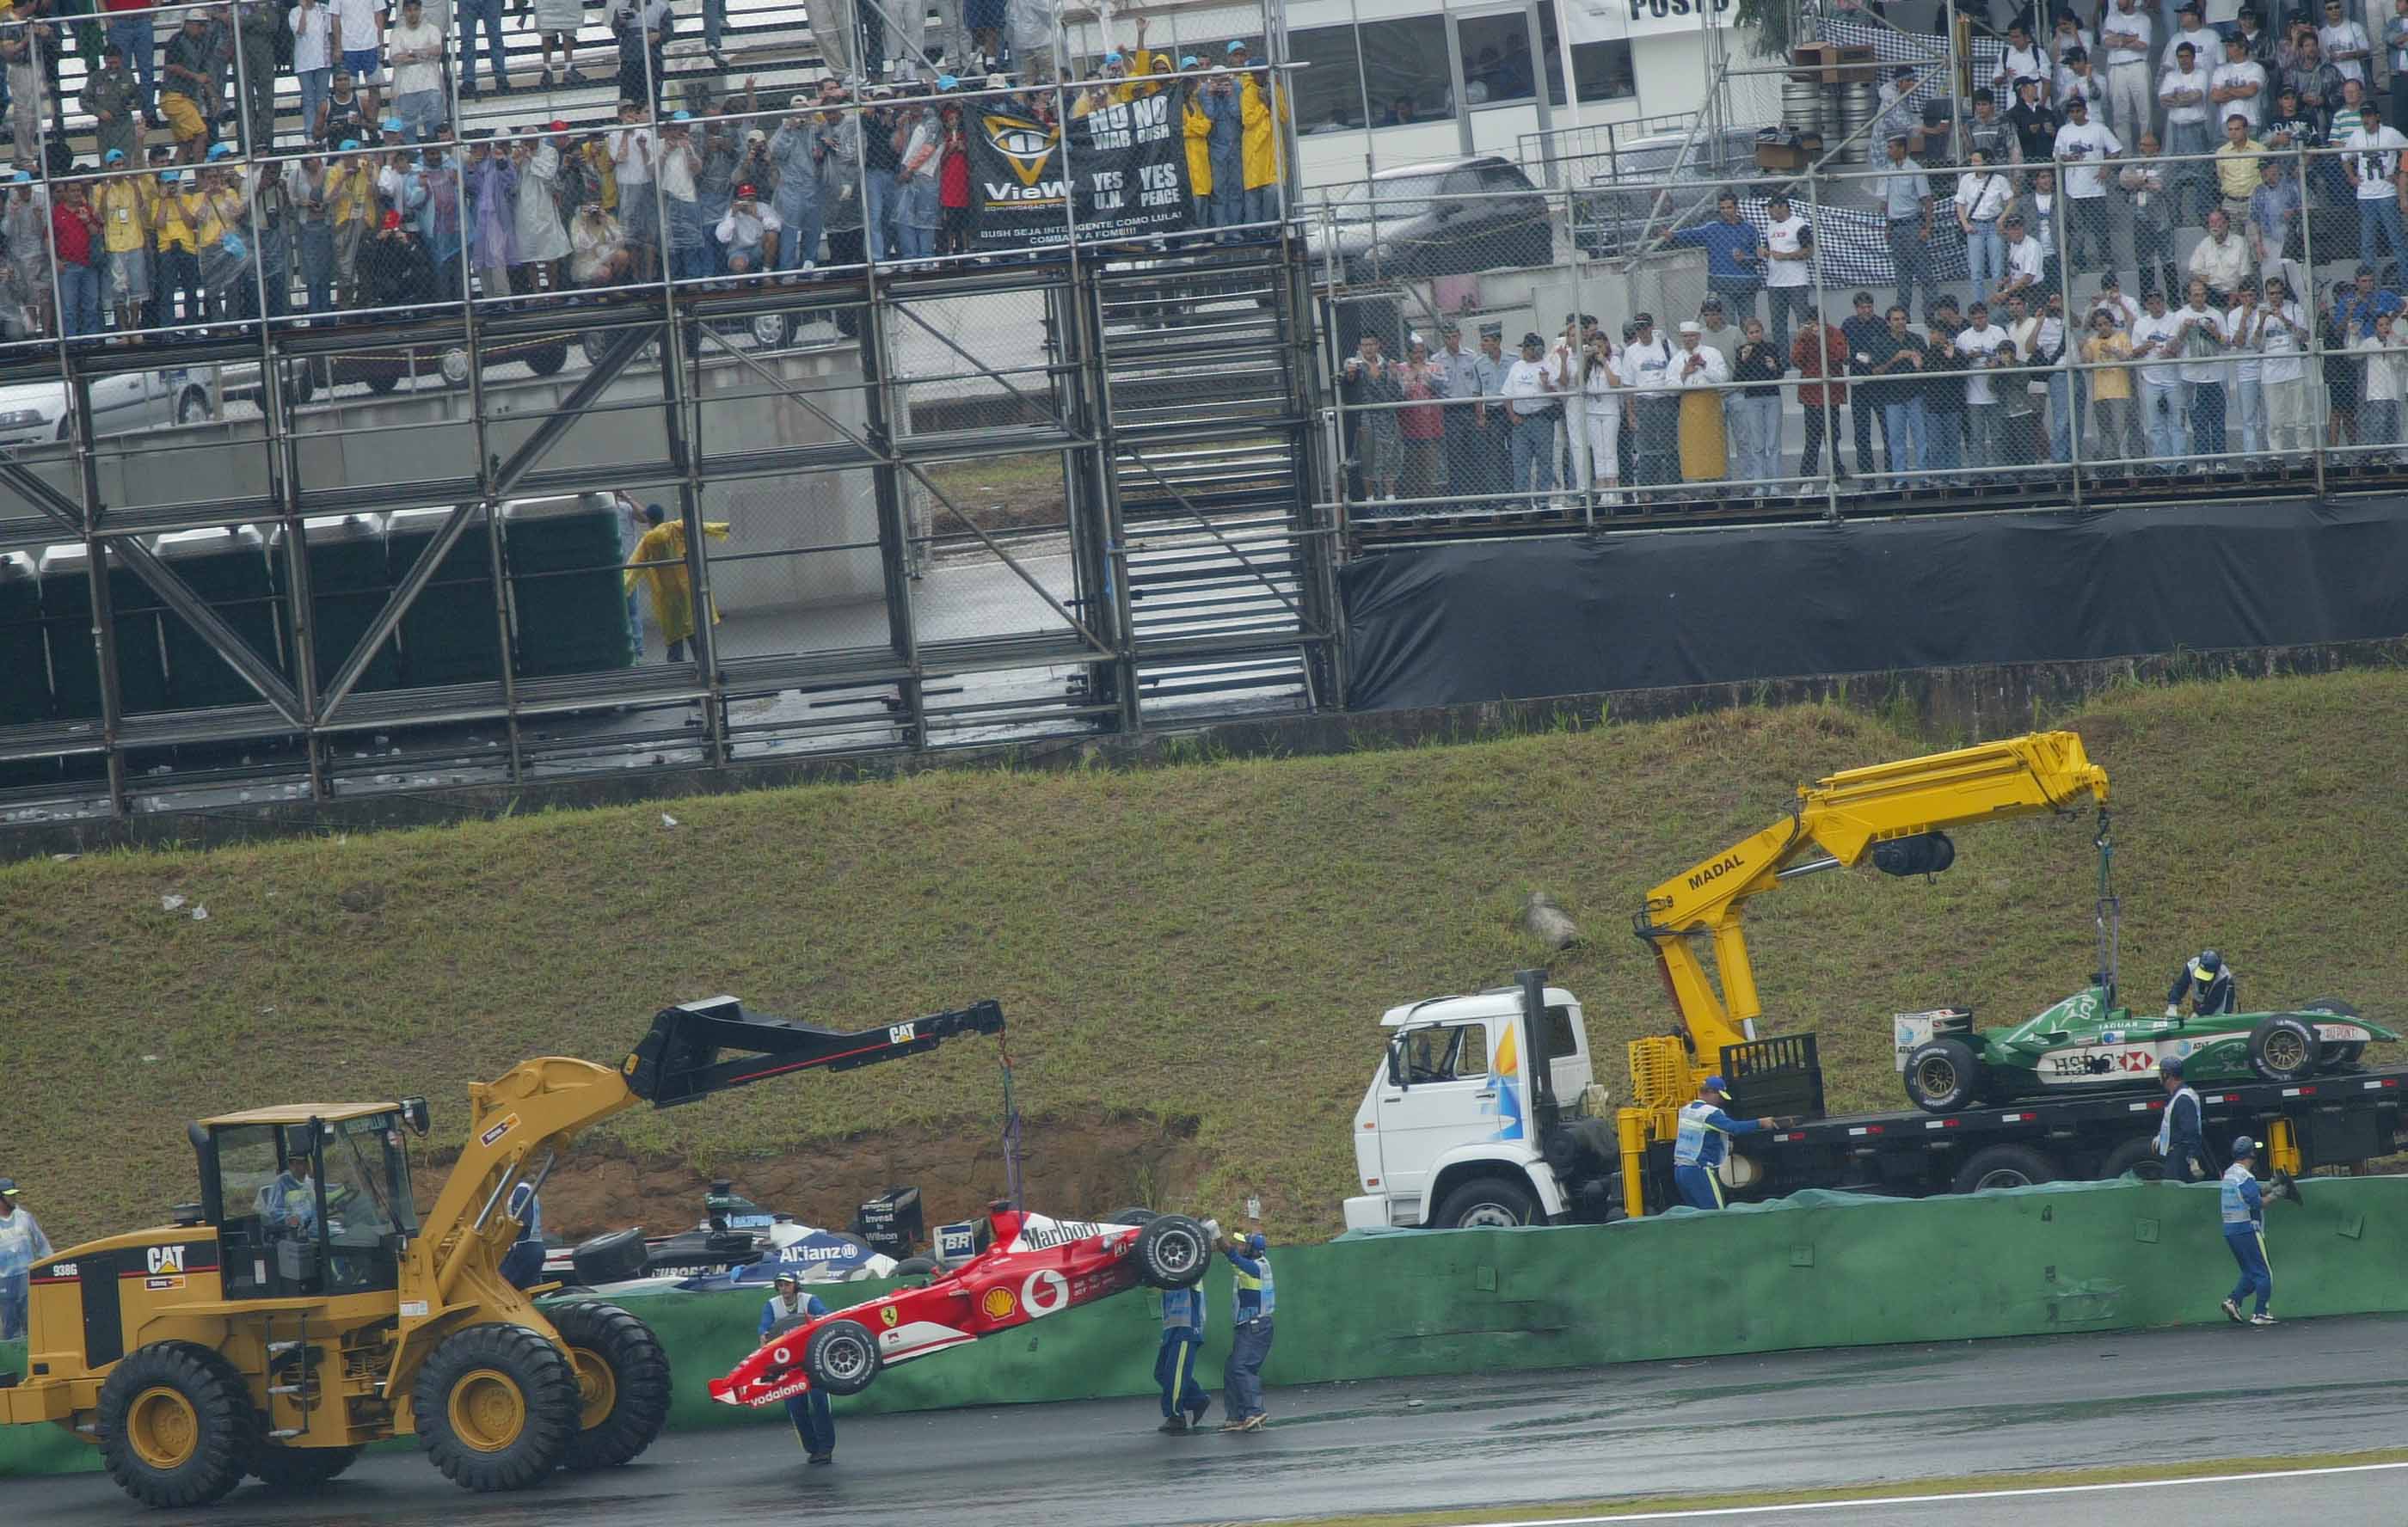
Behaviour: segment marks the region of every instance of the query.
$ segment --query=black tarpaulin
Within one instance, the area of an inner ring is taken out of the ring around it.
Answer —
[[[2408,499],[2379,497],[2338,502],[2229,503],[2120,509],[2098,515],[2015,514],[1451,546],[1365,557],[1340,570],[1350,649],[1349,708],[1376,709],[1918,667],[2098,659],[2180,650],[2291,646],[2408,635]]]

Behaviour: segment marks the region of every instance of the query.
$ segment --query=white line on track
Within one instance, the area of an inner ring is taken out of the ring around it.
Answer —
[[[2161,1479],[2021,1488],[1724,1507],[1698,1508],[1458,1524],[1462,1527],[1599,1527],[1603,1524],[1683,1521],[1825,1511],[1862,1510],[1866,1507],[1972,1502],[2288,1479],[2408,1469],[2408,1461],[2222,1475],[2191,1476]]]

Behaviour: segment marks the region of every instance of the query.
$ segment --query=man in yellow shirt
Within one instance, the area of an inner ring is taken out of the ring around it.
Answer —
[[[329,159],[323,190],[334,249],[337,307],[346,308],[359,306],[359,254],[376,216],[376,154],[360,152],[357,139],[345,139],[340,143],[337,156]]]
[[[2224,209],[2233,227],[2246,226],[2251,199],[2259,185],[2259,157],[2266,151],[2264,145],[2251,138],[2248,117],[2236,109],[2228,116],[2223,126],[2227,139],[2214,150],[2214,164]]]
[[[104,155],[105,177],[94,188],[92,206],[100,221],[102,251],[105,257],[101,282],[120,332],[130,334],[142,328],[151,292],[150,250],[153,235],[153,219],[148,178],[130,171],[123,150],[111,148]]]
[[[2081,359],[2090,369],[2087,379],[2096,409],[2098,432],[2109,455],[2136,459],[2147,455],[2146,445],[2140,432],[2129,367],[2124,364],[2133,354],[2129,335],[2117,326],[2114,312],[2100,307],[2090,313],[2090,333],[2081,343]]]
[[[640,579],[651,598],[655,621],[663,632],[668,663],[679,663],[685,660],[685,643],[695,635],[695,621],[691,580],[687,565],[687,540],[683,520],[668,520],[661,504],[651,504],[642,512],[650,527],[638,541],[623,577],[625,590],[633,592]],[[707,537],[724,540],[730,534],[730,524],[710,521],[702,525]],[[710,614],[713,625],[720,619],[714,604]]]
[[[182,294],[181,321],[197,322],[203,318],[198,232],[205,211],[195,172],[189,168],[176,172],[163,172],[153,211],[158,269],[155,286],[159,306],[156,317],[163,326],[177,316],[169,311],[179,292]]]

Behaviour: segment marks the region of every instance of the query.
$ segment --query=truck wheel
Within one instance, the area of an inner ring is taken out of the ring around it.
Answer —
[[[1199,1282],[1211,1263],[1212,1238],[1200,1222],[1184,1215],[1161,1214],[1142,1224],[1133,1245],[1141,1281],[1148,1287],[1163,1290],[1189,1288]]]
[[[2059,1179],[2060,1173],[2056,1163],[2045,1154],[2027,1147],[2000,1144],[1976,1152],[1956,1174],[1950,1191],[1962,1193],[2045,1183]]]
[[[2319,1044],[2307,1021],[2287,1014],[2274,1014],[2261,1020],[2247,1038],[2247,1054],[2253,1069],[2263,1080],[2286,1084],[2305,1079],[2316,1069]]]
[[[446,1336],[423,1363],[411,1390],[420,1445],[445,1475],[462,1487],[481,1492],[526,1488],[542,1482],[562,1462],[580,1427],[582,1406],[578,1378],[567,1355],[544,1335],[523,1326],[491,1323],[467,1326]]]
[[[96,1424],[107,1471],[127,1494],[151,1507],[191,1507],[217,1502],[239,1484],[257,1446],[258,1421],[245,1379],[226,1360],[207,1349],[181,1343],[161,1343],[140,1349],[119,1363],[101,1388],[96,1406]]]
[[[580,1428],[569,1443],[563,1463],[566,1468],[582,1471],[618,1466],[639,1455],[657,1437],[666,1421],[672,1392],[671,1368],[660,1342],[649,1324],[621,1307],[599,1302],[580,1302],[546,1310],[566,1349],[580,1393]]]
[[[1983,1066],[1971,1047],[1960,1039],[1943,1036],[1928,1042],[1909,1053],[1903,1078],[1910,1100],[1928,1112],[1947,1113],[1975,1105],[1981,1097],[1985,1079]]]
[[[249,1473],[272,1490],[302,1493],[323,1487],[351,1467],[362,1454],[362,1448],[293,1448],[271,1442],[262,1442],[249,1463]]]
[[[2366,1047],[2364,1041],[2344,1041],[2327,1043],[2320,1041],[2318,1049],[2318,1067],[2329,1071],[2348,1068],[2358,1063]],[[2334,997],[2319,997],[2300,1006],[2297,1010],[2303,1013],[2321,1014],[2340,1019],[2358,1020],[2362,1015],[2351,1003]]]
[[[2128,1141],[2109,1153],[2102,1163],[2098,1178],[2103,1181],[2116,1180],[2128,1172],[2143,1181],[2162,1181],[2166,1174],[2166,1158],[2157,1155],[2154,1136]]]
[[[1538,1215],[1538,1203],[1526,1186],[1503,1177],[1484,1177],[1469,1180],[1451,1191],[1429,1223],[1434,1228],[1498,1228],[1530,1224]]]
[[[834,1397],[860,1393],[874,1380],[883,1363],[874,1337],[866,1325],[852,1320],[832,1320],[812,1333],[805,1347],[804,1366],[812,1386]]]

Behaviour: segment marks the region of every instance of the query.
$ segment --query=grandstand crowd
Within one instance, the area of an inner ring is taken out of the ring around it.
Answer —
[[[64,14],[69,0],[20,0],[0,21],[12,179],[0,202],[0,330],[8,339],[159,343],[205,325],[302,315],[313,322],[401,311],[430,301],[591,295],[660,279],[800,278],[819,267],[975,253],[983,196],[973,170],[971,117],[1005,110],[1047,136],[1063,118],[1167,91],[1178,93],[1197,229],[1229,231],[1271,221],[1283,101],[1243,37],[1180,55],[1147,49],[1142,21],[1130,47],[1056,65],[1051,5],[939,0],[932,39],[926,16],[870,0],[810,9],[816,79],[772,94],[728,70],[725,0],[701,7],[708,72],[679,68],[667,49],[682,24],[667,0],[609,0],[610,66],[596,71],[579,1],[301,0],[155,7],[101,0],[98,14]],[[550,112],[551,91],[614,85],[616,121],[574,123]],[[534,35],[540,73],[512,81],[505,29]],[[528,103],[461,121],[458,104],[516,93]],[[71,133],[59,64],[70,55],[82,65]]]

